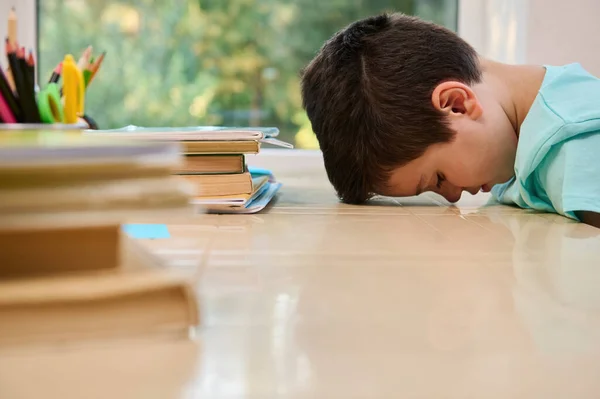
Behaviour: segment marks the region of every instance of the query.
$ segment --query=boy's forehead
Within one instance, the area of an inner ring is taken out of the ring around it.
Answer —
[[[383,190],[387,191],[379,194],[400,197],[414,196],[419,194],[424,191],[427,184],[428,177],[422,168],[419,168],[410,162],[409,164],[393,169],[389,175],[386,186]]]

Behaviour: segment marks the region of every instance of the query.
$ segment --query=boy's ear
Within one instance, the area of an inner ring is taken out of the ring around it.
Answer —
[[[438,110],[449,116],[454,116],[465,115],[474,120],[479,118],[483,112],[482,106],[474,92],[470,87],[460,82],[454,81],[446,81],[438,85],[433,91],[431,99],[434,107]]]

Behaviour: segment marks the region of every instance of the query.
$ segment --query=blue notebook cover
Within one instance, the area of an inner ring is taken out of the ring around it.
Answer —
[[[135,239],[157,239],[170,238],[170,234],[166,225],[162,224],[124,224],[122,228],[126,234]]]
[[[261,177],[265,176],[269,177],[269,181],[272,182],[274,181],[274,176],[272,172],[270,170],[262,168],[250,166],[246,168],[253,178],[257,177]]]

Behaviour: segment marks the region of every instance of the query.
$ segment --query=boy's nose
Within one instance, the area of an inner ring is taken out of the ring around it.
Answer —
[[[461,196],[461,192],[457,193],[459,194],[450,194],[444,195],[445,199],[451,203],[455,203],[459,201]]]
[[[470,187],[468,188],[464,188],[464,191],[466,191],[473,195],[474,195],[478,194],[481,189],[481,187]]]
[[[448,201],[452,203],[458,202],[460,199],[463,191],[466,191],[475,196],[480,190],[480,188],[468,187],[458,187],[450,184],[446,184],[442,189],[440,193]]]
[[[448,184],[445,188],[444,186],[442,191],[440,194],[448,201],[452,203],[458,202],[460,199],[463,190],[462,189],[458,187],[452,186]]]

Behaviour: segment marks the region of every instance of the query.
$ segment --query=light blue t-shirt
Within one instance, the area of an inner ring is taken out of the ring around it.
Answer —
[[[493,186],[492,193],[499,202],[541,211],[557,213],[577,220],[574,211],[587,211],[600,212],[600,80],[587,72],[578,64],[571,64],[560,67],[546,66],[546,74],[541,87],[530,110],[521,126],[515,163],[515,177],[505,184]]]

